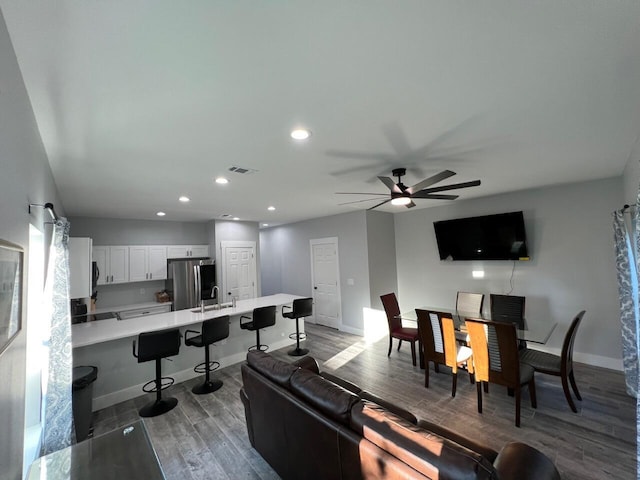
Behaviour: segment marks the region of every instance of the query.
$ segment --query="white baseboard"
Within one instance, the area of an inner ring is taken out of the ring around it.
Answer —
[[[344,332],[363,337],[365,332],[361,329],[354,328],[343,324],[340,328],[339,330]]]
[[[96,411],[139,396],[143,394],[142,389],[143,383],[93,398],[92,411]],[[220,363],[221,368],[240,363],[246,359],[246,352],[239,352],[215,360]],[[177,383],[183,382],[202,375],[194,372],[192,367],[188,369],[173,373],[171,375]],[[272,342],[270,347],[273,351],[291,345],[291,340],[287,338],[276,342]]]

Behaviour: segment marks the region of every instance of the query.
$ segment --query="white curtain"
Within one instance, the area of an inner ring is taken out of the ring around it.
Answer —
[[[45,313],[50,323],[48,347],[48,372],[43,390],[43,430],[42,455],[56,451],[71,445],[75,440],[72,409],[72,360],[71,323],[69,293],[69,268],[68,247],[69,223],[63,218],[56,221],[54,225],[46,279],[44,297]]]

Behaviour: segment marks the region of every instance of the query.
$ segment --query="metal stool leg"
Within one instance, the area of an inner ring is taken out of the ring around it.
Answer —
[[[217,379],[210,380],[210,351],[209,349],[210,345],[205,345],[205,379],[204,383],[197,385],[192,388],[192,392],[195,394],[205,394],[214,392],[222,387],[223,383],[221,380]]]
[[[139,409],[139,415],[142,417],[154,417],[165,413],[171,410],[176,406],[178,402],[176,398],[169,397],[169,398],[162,399],[162,387],[161,364],[161,359],[156,359],[156,377],[155,381],[156,387],[156,400]]]
[[[296,348],[293,349],[288,352],[288,355],[293,356],[302,356],[308,354],[309,350],[308,349],[300,348],[300,344],[299,343],[300,339],[299,324],[299,318],[296,318]]]

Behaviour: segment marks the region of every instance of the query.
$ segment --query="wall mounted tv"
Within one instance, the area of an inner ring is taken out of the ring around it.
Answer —
[[[448,220],[434,222],[434,226],[440,258],[442,260],[529,260],[523,216],[522,211],[499,214]]]

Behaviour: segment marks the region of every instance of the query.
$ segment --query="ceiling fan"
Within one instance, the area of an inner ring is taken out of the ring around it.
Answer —
[[[457,195],[441,194],[435,193],[445,191],[477,186],[481,184],[480,180],[466,182],[435,187],[430,186],[449,178],[457,173],[449,170],[445,170],[437,174],[427,178],[410,187],[405,186],[400,179],[406,174],[406,168],[397,168],[392,170],[392,175],[398,178],[397,184],[389,177],[378,176],[378,179],[391,191],[389,193],[338,192],[335,194],[348,195],[364,195],[387,196],[388,198],[367,209],[372,210],[389,202],[393,205],[403,205],[409,208],[416,206],[412,199],[424,199],[453,200],[459,197]],[[368,198],[370,199],[359,200],[351,202],[341,203],[340,205],[359,203],[381,199],[377,198]]]

